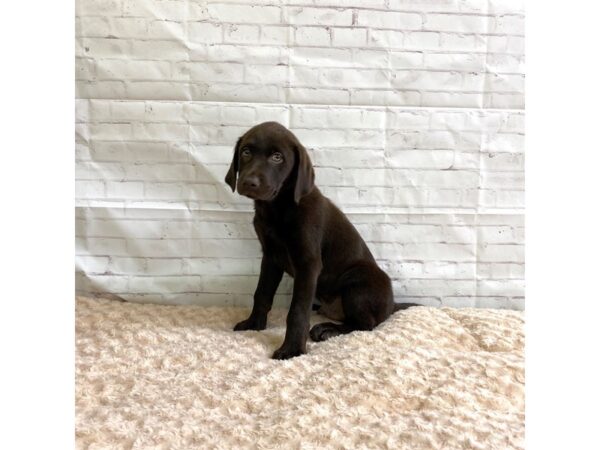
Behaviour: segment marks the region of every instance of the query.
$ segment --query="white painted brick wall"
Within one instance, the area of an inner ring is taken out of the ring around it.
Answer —
[[[185,0],[78,0],[76,11],[76,250],[77,290],[84,293],[112,293],[131,301],[250,305],[260,267],[260,248],[251,225],[251,201],[231,193],[223,181],[237,136],[256,123],[274,119],[291,128],[308,148],[316,168],[317,183],[348,215],[392,279],[397,298],[433,305],[524,308],[524,11],[522,0],[411,2],[403,0],[314,0],[310,2],[225,0],[201,2]],[[285,277],[275,303],[289,303],[292,281]]]

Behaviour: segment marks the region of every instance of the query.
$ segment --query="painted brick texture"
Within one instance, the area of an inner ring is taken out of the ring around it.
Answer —
[[[76,11],[76,169],[77,291],[84,293],[113,293],[131,301],[250,305],[260,266],[260,249],[251,225],[251,201],[232,193],[223,181],[237,137],[254,124],[274,119],[289,127],[309,149],[320,189],[347,213],[393,281],[397,298],[433,305],[524,308],[524,14],[522,1],[452,1],[410,2],[390,0],[220,1],[78,0]],[[275,302],[289,303],[292,281],[285,277]]]

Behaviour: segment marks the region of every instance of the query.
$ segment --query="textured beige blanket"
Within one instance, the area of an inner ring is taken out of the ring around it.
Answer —
[[[244,448],[353,449],[449,449],[460,448],[495,449],[523,448],[524,433],[524,403],[523,316],[520,312],[495,310],[414,308],[396,314],[372,332],[356,332],[320,343],[309,343],[308,354],[283,362],[268,358],[283,340],[286,311],[273,310],[266,331],[232,332],[233,325],[248,314],[248,310],[237,308],[145,305],[79,298],[77,302],[76,411],[77,448],[193,449],[198,448],[240,449]],[[315,315],[313,323],[323,320]]]

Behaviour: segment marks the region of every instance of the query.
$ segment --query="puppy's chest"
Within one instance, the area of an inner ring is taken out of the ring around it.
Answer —
[[[293,275],[293,262],[288,247],[293,236],[294,231],[289,224],[282,221],[274,221],[264,222],[260,220],[255,220],[255,229],[262,246],[264,254],[267,254],[277,261],[287,272]]]
[[[266,224],[258,229],[257,228],[257,233],[262,236],[265,245],[269,251],[281,253],[287,255],[290,236],[290,229],[274,224]]]

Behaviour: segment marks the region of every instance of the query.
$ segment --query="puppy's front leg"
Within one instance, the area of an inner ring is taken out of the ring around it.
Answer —
[[[282,346],[273,353],[273,359],[288,359],[306,353],[306,344],[309,332],[309,328],[310,310],[312,302],[315,296],[317,280],[321,269],[321,261],[314,260],[305,262],[302,266],[296,269],[292,299],[290,309],[288,313],[286,333]]]
[[[254,296],[254,302],[252,311],[248,319],[240,322],[234,327],[234,331],[247,330],[262,330],[266,328],[267,318],[268,313],[271,309],[274,296],[282,278],[283,274],[283,269],[277,265],[268,256],[263,256],[261,264],[261,269],[258,284]]]

